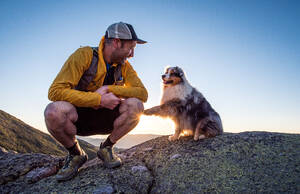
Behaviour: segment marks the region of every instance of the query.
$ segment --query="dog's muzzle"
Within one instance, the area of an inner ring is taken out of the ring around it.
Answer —
[[[172,84],[173,82],[173,80],[166,80],[168,81],[163,80],[163,83],[166,84]]]
[[[165,80],[166,75],[164,73],[162,76],[163,83],[166,84],[172,84],[173,82],[173,80]]]

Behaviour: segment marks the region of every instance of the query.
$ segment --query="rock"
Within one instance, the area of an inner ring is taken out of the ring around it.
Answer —
[[[143,171],[148,171],[147,167],[143,166],[139,165],[141,166],[133,166],[132,169],[131,169],[133,173],[139,172],[140,173],[145,172]]]
[[[181,157],[181,154],[175,154],[170,157],[171,160],[174,159]]]
[[[13,181],[26,174],[29,172],[32,172],[27,176],[26,181],[27,183],[35,182],[45,177],[55,174],[56,172],[62,165],[63,158],[42,154],[35,153],[29,154],[28,153],[24,154],[17,153],[11,152],[3,152],[0,158],[0,184],[4,184],[8,182]]]
[[[97,188],[93,193],[94,194],[112,194],[114,191],[113,187],[110,185],[104,185],[102,186]]]
[[[58,170],[57,166],[50,166],[46,167],[42,167],[32,170],[25,176],[25,181],[28,183],[33,183],[38,181],[43,178],[56,174]]]
[[[246,132],[237,134],[229,133],[213,138],[194,141],[192,137],[185,137],[170,143],[167,136],[157,138],[120,152],[124,163],[120,168],[112,169],[104,168],[102,161],[96,158],[86,163],[80,170],[79,174],[70,181],[58,183],[54,176],[50,176],[55,170],[47,167],[61,166],[59,160],[47,155],[19,154],[3,151],[0,155],[0,178],[2,185],[0,185],[0,193],[84,193],[212,193],[298,193],[300,189],[300,135],[262,132]],[[35,183],[36,179],[31,179],[33,183],[28,184],[28,177],[43,177]]]

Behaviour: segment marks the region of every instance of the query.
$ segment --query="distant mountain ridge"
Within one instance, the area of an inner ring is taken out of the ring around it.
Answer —
[[[120,139],[116,144],[115,147],[122,149],[127,149],[152,139],[159,137],[163,136],[162,135],[146,134],[128,134]],[[105,139],[103,138],[88,137],[78,136],[78,139],[81,139],[97,147],[99,146],[101,142],[105,141]]]
[[[0,111],[0,146],[8,150],[12,150],[21,153],[41,153],[60,156],[65,156],[67,153],[64,147],[55,140],[49,135],[38,130],[28,125],[22,121],[11,115],[1,110]],[[87,153],[90,159],[96,157],[96,153],[97,149],[96,147],[84,141],[79,140],[79,142],[82,147]]]

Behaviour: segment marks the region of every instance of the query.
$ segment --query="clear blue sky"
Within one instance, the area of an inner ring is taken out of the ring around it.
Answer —
[[[247,0],[189,1],[191,0],[147,1],[78,1],[54,0],[32,1],[0,0],[0,82],[1,86],[0,109],[5,111],[19,118],[25,122],[41,130],[46,131],[43,119],[43,110],[48,103],[47,94],[50,85],[68,56],[80,46],[97,46],[102,35],[110,24],[121,21],[129,23],[133,25],[139,37],[148,41],[147,45],[138,45],[135,51],[135,57],[130,60],[149,92],[149,98],[145,106],[150,107],[159,103],[160,89],[160,76],[165,66],[170,65],[178,65],[184,69],[190,82],[202,92],[213,106],[221,115],[225,131],[230,132],[253,130],[261,130],[300,133],[300,1],[282,0],[265,0],[261,1]],[[151,133],[168,134],[173,132],[170,123],[158,118],[142,117],[142,121],[132,133]]]

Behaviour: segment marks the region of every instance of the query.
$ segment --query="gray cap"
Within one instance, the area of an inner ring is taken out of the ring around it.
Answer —
[[[105,36],[105,38],[115,38],[127,40],[133,40],[137,41],[138,44],[143,44],[148,42],[143,40],[142,40],[138,38],[132,26],[132,25],[126,23],[120,22],[119,23],[115,23],[109,26],[106,31]]]

